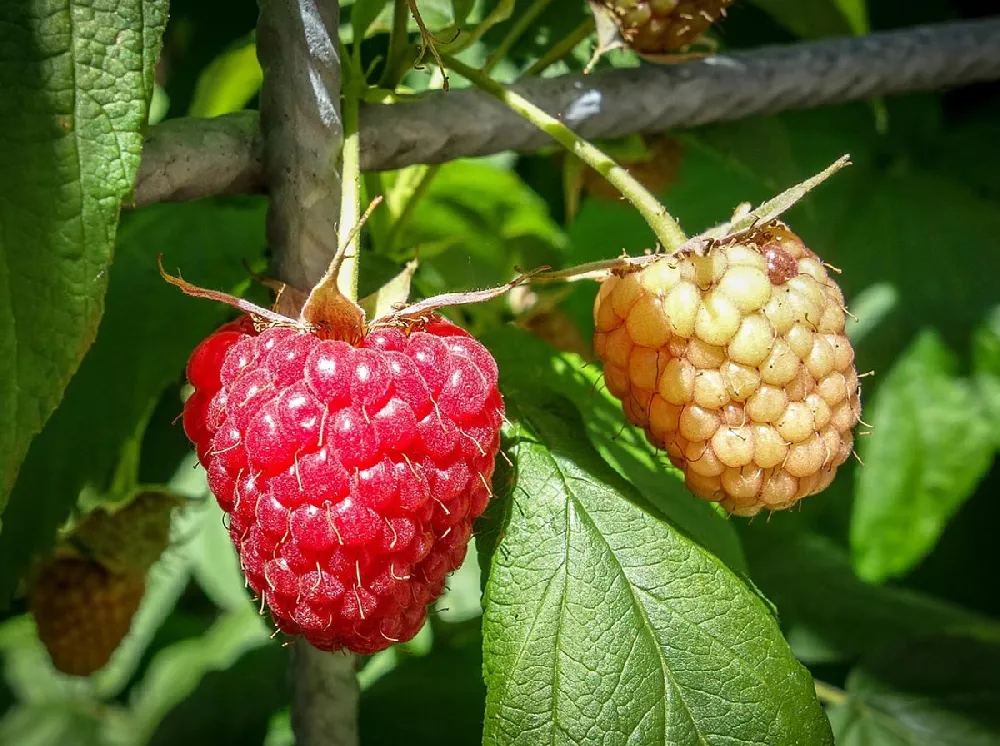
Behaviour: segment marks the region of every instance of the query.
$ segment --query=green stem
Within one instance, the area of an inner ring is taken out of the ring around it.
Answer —
[[[483,71],[488,74],[506,55],[538,17],[548,6],[552,0],[534,0],[530,7],[521,14],[508,32],[491,54],[483,66]]]
[[[506,20],[514,12],[515,0],[500,0],[489,14],[482,21],[469,31],[461,34],[452,44],[442,45],[441,53],[456,54],[476,43],[493,26]]]
[[[590,36],[594,29],[594,21],[591,16],[569,34],[548,50],[546,54],[525,70],[521,76],[538,75],[551,65],[567,56],[578,44]]]
[[[409,34],[407,28],[410,15],[406,0],[394,0],[393,17],[388,49],[386,55],[386,63],[379,81],[378,86],[385,89],[395,89],[405,73],[405,61],[410,49]]]
[[[513,111],[526,119],[551,136],[604,177],[638,210],[653,231],[664,250],[671,252],[680,247],[687,239],[679,225],[653,195],[623,168],[603,152],[575,133],[562,123],[517,93],[500,85],[479,71],[448,56],[445,60],[448,67],[502,102]]]
[[[341,293],[351,300],[357,300],[358,276],[358,240],[355,229],[360,216],[361,175],[360,166],[360,136],[359,125],[360,81],[353,74],[343,89],[342,114],[344,134],[342,154],[342,183],[340,217],[338,229],[338,251],[343,257],[337,277],[337,286]]]
[[[844,690],[829,684],[816,680],[814,684],[817,697],[823,703],[834,705],[839,705],[844,703],[848,700],[849,696]]]

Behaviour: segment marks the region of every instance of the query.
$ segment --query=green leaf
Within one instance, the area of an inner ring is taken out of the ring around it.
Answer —
[[[989,420],[993,427],[995,442],[1000,446],[1000,307],[996,307],[988,316],[984,323],[977,328],[973,335],[973,364],[974,376],[978,391],[989,414]]]
[[[417,5],[423,21],[427,29],[432,32],[449,30],[464,24],[474,5],[473,0],[419,0]],[[388,33],[392,27],[393,11],[392,6],[390,2],[368,27],[369,36],[379,33]],[[420,30],[411,15],[407,24],[407,30],[412,33]],[[451,39],[447,35],[443,34],[444,39]]]
[[[619,402],[606,390],[599,370],[586,364],[576,355],[559,353],[533,336],[513,327],[503,327],[482,338],[497,360],[504,392],[516,399],[520,391],[531,392],[542,386],[571,400],[578,409],[591,444],[616,471],[631,482],[655,508],[735,570],[742,571],[746,566],[733,525],[710,506],[690,493],[666,458],[649,445],[641,431],[627,425]]]
[[[545,262],[559,255],[568,245],[562,229],[553,221],[546,203],[513,172],[481,161],[462,160],[449,163],[440,168],[405,228],[394,243],[405,252],[401,259],[412,259],[412,247],[419,246],[421,262],[425,265],[436,253],[443,256],[437,268],[461,278],[460,272],[469,272],[470,259],[491,270],[489,274],[474,278],[494,282],[498,273],[509,273],[515,264],[522,262],[529,266]],[[459,287],[469,284],[467,280],[454,283]]]
[[[362,39],[366,37],[368,29],[376,20],[387,4],[392,5],[388,0],[358,0],[352,4],[350,17],[353,35],[351,39]]]
[[[456,647],[437,647],[428,655],[417,658],[408,658],[362,693],[359,719],[361,743],[382,744],[405,743],[412,746],[449,746],[465,746],[482,741],[485,689],[482,678],[482,657],[477,638],[471,643]]]
[[[374,292],[365,296],[359,300],[359,305],[363,308],[367,321],[373,321],[391,313],[397,304],[405,305],[409,299],[411,281],[418,267],[418,261],[414,259],[407,263],[402,270]]]
[[[267,733],[272,715],[288,703],[287,670],[289,657],[287,649],[277,644],[270,644],[247,651],[234,663],[223,670],[208,672],[189,695],[165,716],[148,742],[149,746],[171,746],[184,743],[217,744],[221,743],[260,744]]]
[[[19,705],[8,711],[0,722],[0,743],[22,746],[49,746],[53,744],[73,744],[77,746],[106,746],[108,739],[104,737],[104,725],[101,721],[101,715],[95,711],[93,704],[84,700],[67,700],[36,705]]]
[[[106,313],[96,341],[68,388],[62,404],[33,443],[11,498],[0,539],[0,604],[9,600],[23,571],[35,555],[47,549],[86,485],[103,494],[117,465],[123,444],[140,430],[163,390],[180,376],[193,347],[231,313],[227,306],[186,296],[160,278],[155,260],[162,251],[166,267],[183,270],[186,279],[206,287],[234,290],[248,275],[243,263],[260,260],[263,249],[264,201],[256,199],[226,202],[161,205],[130,215],[120,234],[117,259],[111,271]]]
[[[866,4],[865,0],[818,0],[805,4],[797,0],[754,0],[755,4],[764,10],[792,32],[803,38],[811,38],[851,34],[862,35],[867,33],[868,28]]]
[[[1000,231],[1000,210],[958,182],[927,171],[903,166],[876,172],[871,160],[858,163],[818,192],[815,201],[821,210],[809,234],[817,235],[816,248],[825,260],[844,270],[838,279],[847,297],[851,299],[875,281],[892,285],[899,299],[889,316],[857,348],[860,370],[876,369],[875,385],[882,385],[885,372],[922,328],[935,328],[952,349],[967,349],[969,333],[996,304],[995,255],[989,251],[971,251],[968,247],[992,245]],[[842,199],[842,211],[827,207],[838,197]]]
[[[720,561],[644,507],[637,493],[578,436],[582,424],[563,399],[530,404],[523,397],[511,415],[521,423],[512,452],[517,467],[517,481],[507,496],[507,523],[491,564],[484,624],[484,670],[487,687],[485,743],[584,743],[600,735],[602,743],[693,744],[753,742],[772,744],[833,744],[826,717],[816,701],[809,673],[794,659],[765,603]]]
[[[829,714],[839,746],[995,746],[1000,743],[1000,643],[959,638],[934,638],[920,641],[873,656],[853,670],[847,681],[847,701],[830,708]]]
[[[932,549],[951,517],[971,494],[991,464],[994,448],[991,428],[969,382],[954,377],[954,359],[934,331],[923,332],[887,376],[868,411],[872,421],[872,434],[859,439],[859,449],[866,466],[857,471],[856,495],[851,524],[851,548],[856,569],[861,577],[875,582],[906,573]]]
[[[242,39],[217,56],[199,75],[188,115],[194,117],[211,117],[242,110],[258,94],[263,78],[263,73],[258,60],[254,37],[251,35]]]
[[[235,548],[225,527],[224,514],[205,484],[205,507],[199,511],[197,534],[191,541],[192,575],[205,593],[218,608],[228,611],[238,611],[246,607],[249,601],[246,583]],[[197,461],[192,457],[191,463],[183,464],[194,471]],[[196,473],[204,478],[204,471],[199,469]]]
[[[0,144],[0,352],[0,511],[6,504],[28,446],[59,403],[66,386],[94,338],[102,310],[120,203],[132,191],[153,84],[153,72],[166,19],[166,0],[62,0],[5,0],[0,6],[0,119],[3,123]]]
[[[162,650],[156,655],[136,689],[132,704],[136,743],[145,743],[156,731],[164,717],[197,690],[201,681],[209,672],[227,670],[248,651],[268,645],[268,632],[257,613],[249,606],[240,611],[228,613],[220,617],[203,636],[176,643]]]
[[[749,523],[741,533],[753,580],[767,597],[776,605],[782,625],[797,657],[811,664],[849,660],[913,638],[935,634],[975,633],[1000,639],[1000,623],[923,594],[889,585],[876,586],[863,582],[855,575],[847,552],[828,539],[815,534],[794,530],[777,516],[769,524]]]

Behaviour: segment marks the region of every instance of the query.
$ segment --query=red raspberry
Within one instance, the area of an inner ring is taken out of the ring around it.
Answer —
[[[371,331],[357,347],[285,327],[270,328],[258,334],[246,325],[226,325],[202,342],[189,359],[187,377],[196,390],[185,404],[184,427],[208,473],[210,487],[230,519],[230,533],[251,588],[267,603],[279,628],[325,650],[347,649],[367,655],[414,636],[425,621],[426,607],[443,593],[446,575],[463,562],[473,523],[487,505],[503,413],[495,360],[477,340],[446,321],[436,319],[406,332],[392,327]]]

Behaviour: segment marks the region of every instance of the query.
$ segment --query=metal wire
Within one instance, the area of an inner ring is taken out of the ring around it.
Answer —
[[[677,65],[644,65],[640,68],[528,81],[515,87],[522,94],[590,139],[663,131],[674,128],[906,92],[931,90],[1000,78],[1000,17],[973,22],[943,24],[872,35],[758,49]],[[431,93],[417,102],[389,105],[366,105],[361,112],[362,169],[369,171],[392,169],[418,163],[435,163],[505,151],[531,152],[551,141],[544,134],[488,96],[474,90]],[[260,161],[253,134],[256,112],[245,112],[205,121],[175,120],[154,127],[145,149],[136,187],[135,204],[188,199],[215,194],[261,190]]]
[[[183,159],[203,177],[216,178],[213,167],[235,181],[215,181],[231,191],[237,183],[242,188],[262,178],[269,186],[270,201],[267,219],[267,238],[274,253],[279,277],[297,287],[310,288],[320,280],[336,250],[342,180],[337,167],[343,136],[340,108],[341,69],[338,48],[339,6],[337,0],[259,0],[258,53],[265,73],[260,96],[261,144],[256,146],[253,121],[241,121],[231,137],[244,149],[237,160],[212,156],[233,151],[215,147],[227,140],[208,137],[209,150],[188,150]],[[326,654],[300,639],[294,648],[288,677],[292,695],[291,720],[297,743],[303,746],[358,746],[358,692],[354,656],[349,653]],[[240,166],[252,151],[255,155],[253,173]]]

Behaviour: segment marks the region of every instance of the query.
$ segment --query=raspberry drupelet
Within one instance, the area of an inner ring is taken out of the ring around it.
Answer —
[[[209,485],[229,519],[229,530],[250,587],[270,609],[278,628],[291,635],[301,635],[317,648],[369,654],[413,637],[425,622],[427,606],[442,594],[446,576],[463,562],[474,522],[488,504],[503,412],[495,361],[478,340],[436,315],[409,328],[385,327],[368,332],[357,345],[322,338],[297,328],[277,326],[257,333],[247,316],[220,328],[192,353],[186,374],[195,390],[184,406],[184,428],[208,474]]]
[[[666,451],[695,495],[719,503],[729,512],[750,517],[762,510],[785,509],[828,486],[853,449],[853,429],[860,419],[860,392],[852,345],[846,335],[843,293],[816,254],[783,224],[772,223],[743,240],[712,248],[707,256],[666,257],[605,280],[595,302],[595,351],[602,362],[608,390],[622,401],[626,418],[644,429],[651,444]]]

